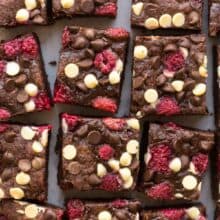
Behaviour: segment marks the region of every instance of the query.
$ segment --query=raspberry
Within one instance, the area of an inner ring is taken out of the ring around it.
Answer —
[[[115,40],[119,40],[126,39],[129,37],[129,34],[125,29],[121,28],[109,28],[105,31],[105,35],[110,38]]]
[[[110,145],[104,144],[106,145],[101,146],[99,150],[99,157],[104,160],[108,160],[112,158],[114,154],[114,150]]]
[[[48,126],[42,126],[38,127],[38,131],[41,133],[45,130],[51,130],[52,128],[52,126],[50,125],[46,125]]]
[[[151,148],[150,149],[151,158],[149,163],[148,166],[150,169],[156,172],[165,173],[169,172],[169,160],[171,155],[171,151],[170,147],[162,144],[160,145],[158,145]]]
[[[37,110],[50,110],[51,106],[51,101],[47,94],[44,92],[42,92],[38,94],[34,99],[34,100]]]
[[[7,124],[0,124],[0,133],[3,133],[6,129],[7,131],[8,125]]]
[[[168,97],[164,97],[162,98],[161,98],[159,103],[157,104],[156,109],[157,113],[160,115],[164,115],[168,116],[176,114],[179,114],[180,112],[180,106],[179,108],[178,104],[174,98]]]
[[[103,122],[110,130],[117,131],[121,131],[125,125],[125,121],[124,119],[110,118],[105,118],[104,117]]]
[[[167,70],[176,72],[177,71],[184,67],[185,61],[185,60],[182,53],[179,51],[175,52],[171,52],[165,55],[164,60],[164,65]]]
[[[172,122],[167,122],[169,123],[165,123],[164,126],[167,127],[177,130],[182,129],[181,127]]]
[[[164,200],[172,198],[173,194],[173,191],[171,185],[168,183],[162,183],[155,185],[149,189],[147,193],[149,197],[153,198],[154,199],[159,199]]]
[[[38,54],[38,46],[36,41],[33,36],[28,36],[30,37],[25,37],[27,38],[23,39],[22,44],[22,51],[27,54],[31,56],[35,56],[34,57]]]
[[[57,210],[59,211],[56,211],[57,220],[62,220],[63,218],[63,217],[64,214],[62,210]]]
[[[192,162],[194,164],[196,171],[200,173],[201,174],[202,174],[206,171],[208,164],[208,155],[207,155],[200,153],[198,154],[194,156],[193,155]]]
[[[111,192],[115,192],[118,191],[121,185],[119,181],[119,179],[117,175],[114,175],[111,174],[104,176],[102,180],[102,182],[100,188],[103,190]]]
[[[85,210],[84,205],[80,200],[72,200],[68,202],[67,206],[67,210],[68,216],[70,220],[73,220],[77,218],[81,218],[83,216],[84,208]]]
[[[71,39],[70,38],[70,33],[67,27],[65,27],[65,28],[62,35],[62,44],[64,47],[67,46]]]
[[[3,46],[5,54],[10,57],[13,56],[19,55],[18,54],[21,50],[21,44],[20,40],[16,39],[5,43]]]
[[[114,3],[111,3],[97,7],[95,13],[96,15],[107,16],[116,16],[117,10],[117,5]]]
[[[69,130],[73,130],[77,125],[79,121],[79,117],[74,115],[70,115],[66,113],[62,114],[62,119],[65,119],[66,123],[68,124]]]
[[[183,209],[165,209],[161,211],[162,215],[168,220],[180,220],[184,217],[185,213],[185,210]]]
[[[101,110],[110,112],[115,113],[117,110],[117,105],[114,100],[113,100],[109,98],[99,96],[99,97],[96,98],[92,100],[92,105],[93,107]]]
[[[113,200],[112,205],[113,207],[119,209],[123,208],[128,204],[126,200],[123,200],[119,199],[114,201]]]
[[[95,67],[100,70],[103,74],[108,74],[112,71],[116,64],[116,59],[117,59],[115,54],[109,50],[105,50],[101,52],[96,55],[94,62]]]
[[[5,119],[9,119],[11,117],[11,113],[8,111],[4,109],[0,109],[0,120]]]
[[[4,73],[6,62],[4,61],[0,61],[0,76]]]
[[[55,85],[54,94],[54,102],[61,103],[70,103],[71,101],[71,95],[67,87],[60,83],[56,83]]]

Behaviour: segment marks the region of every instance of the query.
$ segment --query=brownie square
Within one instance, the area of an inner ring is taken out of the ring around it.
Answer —
[[[115,17],[117,14],[117,0],[111,0],[105,1],[107,0],[102,1],[90,0],[76,0],[78,1],[70,0],[65,1],[61,0],[52,0],[52,5],[53,15],[55,18],[60,17],[73,17],[81,15],[81,16],[85,15],[94,16],[102,16]]]
[[[107,202],[88,201],[74,200],[69,200],[67,204],[67,215],[69,220],[73,220],[76,219],[80,220],[97,219],[109,220],[110,219],[121,219],[138,220],[140,219],[139,214],[140,206],[140,202],[138,201],[119,200],[121,199]]]
[[[105,30],[101,30],[79,27],[65,27],[62,38],[62,48],[60,54],[60,58],[56,83],[55,86],[54,101],[58,103],[64,103],[75,104],[83,106],[92,107],[97,109],[114,113],[117,111],[120,100],[121,87],[123,76],[123,71],[125,63],[126,51],[128,43],[129,35],[126,30],[119,28],[110,28]]]
[[[40,47],[37,36],[34,34],[23,35],[12,40],[7,41],[0,44],[0,85],[1,83],[0,92],[0,119],[3,120],[9,119],[10,117],[22,114],[25,114],[29,112],[33,112],[45,110],[49,110],[51,107],[51,103],[50,94],[47,83],[46,75],[44,69],[43,62],[41,56]]]
[[[133,190],[135,188],[139,169],[139,142],[140,130],[139,120],[132,118],[127,119],[105,118],[101,119],[95,118],[85,118],[72,115],[64,114],[61,116],[62,130],[60,134],[61,155],[59,171],[59,183],[62,189],[66,190],[73,189],[80,191],[97,190],[101,190],[113,192]]]
[[[173,123],[157,124],[152,123],[149,127],[147,151],[145,155],[145,167],[141,182],[140,188],[148,198],[155,200],[188,200],[193,201],[199,198],[202,185],[203,176],[207,170],[209,159],[208,155],[214,143],[214,133],[197,130],[188,130]]]
[[[44,25],[48,23],[48,12],[47,10],[48,4],[46,0],[1,0],[0,5],[0,26],[14,26],[28,24],[35,24]]]
[[[220,29],[220,23],[219,25],[220,19],[220,1],[218,0],[210,0],[209,3],[210,4],[209,11],[209,32],[210,36],[215,36],[219,33]]]
[[[0,198],[3,199],[9,198],[18,199],[23,199],[43,201],[47,200],[47,173],[48,151],[48,145],[49,137],[51,126],[26,126],[7,124],[1,124],[0,127],[0,176],[1,180],[0,185]]]
[[[23,201],[9,200],[4,200],[0,202],[0,219],[5,220],[26,220],[30,219],[41,220],[62,220],[64,215],[64,211],[60,208],[48,205],[40,205]]]
[[[142,27],[144,27],[149,30],[153,30],[161,28],[169,28],[186,29],[201,30],[202,22],[202,18],[203,6],[204,0],[199,1],[195,0],[171,0],[173,1],[167,0],[162,1],[160,0],[141,0],[143,1],[136,0],[132,0],[131,21],[132,25]]]
[[[208,76],[207,67],[206,44],[205,37],[202,35],[191,35],[189,36],[174,37],[150,36],[138,36],[135,41],[133,68],[133,77],[132,100],[131,113],[139,118],[150,115],[164,115],[168,116],[172,115],[199,114],[207,114],[206,99],[206,91],[207,89],[206,80]]]

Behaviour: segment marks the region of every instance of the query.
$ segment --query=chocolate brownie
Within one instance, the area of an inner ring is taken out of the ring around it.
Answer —
[[[212,0],[208,1],[210,2],[209,21],[209,32],[210,36],[215,36],[219,33],[220,29],[220,1],[218,0]]]
[[[4,200],[0,202],[0,219],[3,220],[27,220],[31,219],[40,220],[61,220],[63,219],[64,211],[60,208],[55,207],[47,205],[45,206],[35,204],[27,202],[22,201],[10,200]]]
[[[25,24],[35,24],[44,25],[48,23],[48,17],[47,0],[1,0],[0,3],[0,26],[15,26]]]
[[[50,94],[47,85],[47,81],[40,50],[40,46],[37,38],[35,34],[30,34],[18,37],[12,40],[7,41],[0,44],[0,113],[0,119],[5,120],[13,116],[23,114],[30,112],[40,111],[45,110],[49,110],[51,106]]]
[[[218,203],[217,202],[215,216],[215,220],[220,220],[220,204]]]
[[[139,216],[140,202],[136,201],[121,200],[117,200],[110,202],[85,201],[75,200],[70,200],[67,204],[67,211],[68,219],[71,220],[76,220],[74,219],[81,220],[95,219],[102,220],[114,220],[118,219],[125,220],[125,219],[130,220],[139,220],[140,218]]]
[[[63,114],[61,117],[62,129],[60,138],[60,142],[62,151],[61,156],[59,172],[59,184],[63,190],[75,189],[80,191],[97,190],[111,191],[112,192],[132,190],[135,188],[139,169],[139,142],[140,130],[139,120],[132,118],[127,119],[107,118],[100,119],[94,118],[83,118],[78,116]]]
[[[117,13],[117,0],[52,0],[52,5],[53,15],[55,18],[60,17],[65,17],[65,16],[69,17],[73,17],[77,15],[89,15],[102,16],[115,17]]]
[[[25,198],[31,200],[45,201],[47,198],[47,169],[48,143],[51,126],[26,126],[7,124],[1,124],[0,127],[0,195],[0,199],[6,198],[21,199]]]
[[[136,38],[134,50],[133,73],[133,78],[132,101],[131,112],[139,118],[150,115],[163,115],[192,114],[207,114],[206,99],[206,91],[207,89],[206,80],[208,76],[207,67],[206,44],[205,37],[202,35],[192,35],[188,36],[175,37],[149,36],[139,36]]]
[[[62,38],[62,47],[60,55],[60,59],[55,87],[54,101],[60,103],[79,104],[77,105],[92,107],[97,109],[114,113],[117,111],[120,99],[121,84],[123,77],[123,72],[129,35],[126,30],[119,28],[110,28],[105,30],[101,30],[79,27],[65,27]]]
[[[143,220],[185,220],[208,220],[207,216],[206,218],[206,213],[205,208],[201,205],[197,206],[194,206],[186,208],[170,208],[158,210],[154,210],[144,211],[141,213],[142,217]]]
[[[162,0],[164,1],[158,0],[132,0],[131,23],[135,26],[139,26],[144,27],[149,30],[152,30],[160,28],[179,28],[186,29],[201,30],[202,22],[203,0],[171,0],[173,1],[167,0]]]
[[[214,133],[197,130],[191,130],[183,128],[173,123],[167,123],[165,124],[150,124],[149,129],[147,151],[145,155],[145,167],[141,182],[141,191],[143,191],[148,198],[156,200],[196,200],[199,198],[202,185],[203,176],[207,169],[209,160],[208,154],[214,143]]]
[[[215,53],[216,57],[216,61],[215,59],[216,62],[215,63],[217,64],[216,75],[215,79],[216,81],[215,85],[216,85],[214,94],[216,95],[214,96],[217,96],[215,100],[214,99],[215,103],[216,119],[216,124],[219,129],[220,127],[220,112],[219,108],[220,100],[220,46],[217,46],[215,49],[216,55]]]

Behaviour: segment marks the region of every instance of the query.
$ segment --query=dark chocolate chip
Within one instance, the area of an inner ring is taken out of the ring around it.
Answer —
[[[44,214],[43,219],[46,220],[57,220],[58,219],[55,212],[53,210],[49,209],[48,208]]]
[[[180,40],[179,44],[181,47],[190,48],[191,44],[190,40],[186,38],[181,38],[181,42]]]
[[[169,44],[165,46],[164,49],[165,52],[172,52],[177,50],[177,45],[175,44]]]
[[[94,29],[90,28],[86,28],[83,32],[84,35],[87,39],[92,40],[94,39],[96,34]]]
[[[87,92],[88,90],[88,89],[84,83],[82,82],[77,82],[76,84],[77,88],[84,92]]]
[[[89,184],[94,185],[98,185],[102,182],[101,181],[100,179],[97,175],[93,174],[89,176],[88,179]]]
[[[144,78],[140,76],[135,78],[134,77],[133,83],[133,87],[134,89],[138,88],[142,86],[144,82]]]
[[[195,80],[189,79],[187,79],[184,84],[184,85],[183,89],[189,91],[187,90],[192,90],[194,87],[196,83]]]
[[[183,155],[179,158],[181,159],[182,167],[184,169],[188,168],[189,167],[189,163],[190,161],[188,156],[187,155]]]
[[[209,141],[201,141],[200,143],[200,147],[205,150],[208,151],[212,148],[213,144],[213,142]]]
[[[73,47],[76,49],[81,49],[85,47],[86,47],[87,43],[88,45],[88,41],[85,37],[81,36],[77,36],[79,37],[76,37],[75,42],[74,40]]]
[[[115,213],[114,213],[117,218],[121,220],[123,219],[127,219],[128,218],[128,214],[126,210],[120,209],[122,210],[116,210]]]
[[[2,181],[6,181],[10,179],[12,176],[12,169],[10,168],[5,168],[2,173],[1,175]]]
[[[12,79],[8,79],[5,83],[4,87],[6,91],[10,92],[14,90],[15,88],[15,81]]]
[[[20,103],[25,103],[29,98],[28,94],[23,90],[19,91],[19,93],[17,95],[17,101]]]
[[[14,155],[13,154],[9,152],[5,152],[3,156],[3,159],[4,163],[11,164],[14,160]]]
[[[85,56],[89,58],[94,58],[95,54],[93,50],[87,48],[85,51]]]
[[[78,162],[74,161],[70,163],[69,164],[67,168],[69,172],[70,173],[74,175],[76,175],[80,173],[81,169],[80,164]]]
[[[190,98],[190,103],[195,106],[200,106],[202,101],[201,97],[195,96],[194,96]]]
[[[166,83],[162,88],[163,91],[170,93],[174,93],[175,91],[175,90],[171,84],[170,83]]]
[[[93,60],[91,59],[87,59],[83,60],[77,63],[77,65],[81,68],[86,69],[90,68],[93,64]]]
[[[11,143],[13,142],[16,136],[16,133],[13,131],[8,131],[4,134],[4,138],[6,142]]]
[[[101,135],[99,131],[91,131],[90,133],[89,131],[88,137],[87,135],[88,141],[91,145],[92,144],[99,144],[101,140]]]
[[[81,126],[76,132],[77,135],[81,137],[85,136],[87,134],[88,130],[88,125],[83,125],[85,126]]]
[[[20,86],[20,85],[24,85],[25,84],[27,80],[27,76],[24,74],[20,74],[20,75],[16,77],[15,82],[16,84]]]
[[[27,159],[21,159],[23,160],[19,160],[18,165],[18,166],[21,171],[28,172],[31,168],[31,162]]]
[[[42,24],[44,22],[44,18],[40,15],[36,15],[33,19],[33,22],[37,24]]]
[[[167,79],[166,78],[163,74],[162,74],[158,76],[156,80],[157,85],[160,86],[164,85]]]
[[[94,0],[81,0],[81,8],[84,12],[89,13],[90,13],[94,10],[95,6],[94,4]]]
[[[38,9],[34,9],[36,10],[32,10],[30,14],[31,19],[32,18],[36,16],[41,14],[41,11]]]
[[[103,49],[107,44],[108,43],[101,39],[95,39],[97,40],[91,41],[91,45],[92,47],[95,51],[99,51]]]
[[[198,13],[199,12],[193,11],[188,15],[189,23],[192,25],[198,23],[200,19],[200,17]]]
[[[33,168],[38,170],[42,168],[45,164],[45,159],[39,157],[35,157],[32,161],[32,166]]]

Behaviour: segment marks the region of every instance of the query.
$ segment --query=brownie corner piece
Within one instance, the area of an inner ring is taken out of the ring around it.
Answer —
[[[219,25],[220,19],[220,2],[217,0],[210,0],[209,15],[209,35],[213,37],[215,37],[220,31],[220,23]]]
[[[131,111],[132,115],[135,115],[140,118],[150,115],[165,115],[167,116],[174,115],[207,114],[207,110],[206,97],[208,72],[207,68],[206,39],[204,35],[191,35],[182,37],[171,36],[167,37],[159,36],[136,36],[133,59],[133,78]]]
[[[155,200],[184,200],[195,201],[199,198],[203,180],[203,177],[207,170],[209,161],[209,153],[214,144],[214,133],[206,131],[187,129],[179,126],[173,123],[157,124],[153,123],[149,125],[148,143],[145,155],[145,167],[140,184],[140,188],[148,198]]]
[[[79,191],[100,190],[112,192],[125,191],[131,191],[135,188],[138,176],[139,166],[139,146],[140,130],[139,120],[132,118],[127,119],[119,118],[85,118],[73,115],[69,115],[65,113],[61,117],[61,123],[62,131],[60,135],[60,143],[61,155],[59,170],[59,184],[63,190],[75,189]]]
[[[48,151],[49,136],[51,131],[51,125],[39,126],[33,126],[10,124],[5,124],[1,123],[0,126],[0,176],[1,180],[0,187],[0,199],[9,199],[11,198],[19,200],[21,199],[25,199],[37,201],[46,201],[47,197],[47,177]]]
[[[61,51],[57,77],[54,92],[54,101],[58,103],[63,103],[74,104],[82,106],[91,107],[103,111],[113,113],[117,112],[120,101],[121,87],[123,79],[123,70],[124,70],[129,34],[125,29],[119,28],[110,28],[103,30],[99,30],[90,28],[78,27],[65,27],[62,38],[62,47]]]

